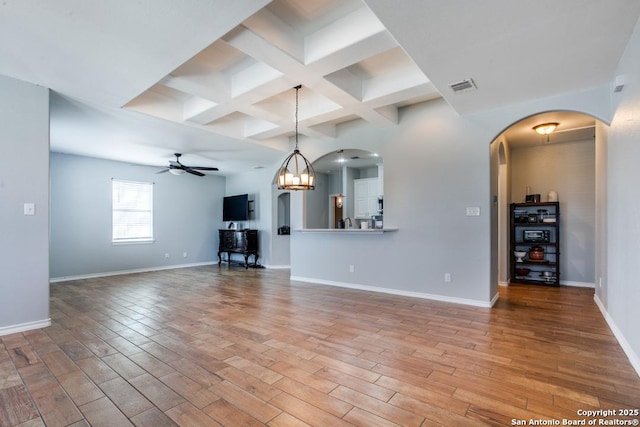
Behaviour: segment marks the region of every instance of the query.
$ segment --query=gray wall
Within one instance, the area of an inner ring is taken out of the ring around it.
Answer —
[[[0,273],[0,335],[18,330],[24,330],[48,325],[49,320],[49,273],[48,250],[49,210],[49,90],[0,75],[0,146],[2,150],[0,157]],[[35,203],[35,216],[24,216],[24,203]]]
[[[273,227],[275,230],[272,235],[271,248],[271,258],[269,261],[269,267],[274,268],[286,268],[290,267],[290,235],[277,235],[277,228],[282,225],[286,225],[290,226],[291,222],[290,217],[290,193],[277,191],[277,187],[274,183],[272,192],[274,200],[273,209],[274,207],[273,217],[276,221],[273,222]]]
[[[638,267],[640,263],[640,197],[638,197],[638,185],[640,177],[640,60],[640,22],[639,20],[615,75],[624,75],[627,81],[622,92],[614,95],[614,114],[608,136],[606,170],[608,180],[606,197],[608,204],[606,225],[607,229],[607,254],[608,264],[606,274],[602,279],[602,288],[597,295],[604,295],[604,305],[619,339],[624,338],[621,343],[625,349],[632,349],[635,353],[634,366],[640,373],[640,287],[638,283]]]
[[[329,176],[324,173],[316,173],[316,185],[314,191],[309,191],[304,193],[306,206],[306,228],[328,228],[329,220]]]
[[[269,168],[255,170],[242,174],[228,176],[226,180],[226,195],[249,194],[254,201],[254,213],[251,221],[244,224],[246,228],[258,229],[259,235],[259,242],[260,264],[267,266],[273,265],[272,253],[275,245],[276,249],[287,245],[286,238],[278,239],[277,234],[277,194],[275,190],[275,172],[280,165],[279,163]],[[278,266],[287,265],[284,259],[278,258],[275,262]],[[283,158],[287,156],[284,152]],[[235,255],[236,258],[242,255]]]
[[[325,152],[342,147],[360,148],[380,153],[384,161],[385,227],[398,227],[398,231],[377,235],[304,232],[295,232],[301,225],[301,221],[293,225],[292,244],[292,274],[294,278],[358,286],[365,286],[432,295],[486,305],[492,298],[489,280],[490,259],[489,236],[490,225],[489,186],[489,143],[494,136],[457,115],[444,100],[437,100],[401,110],[400,125],[383,128],[361,127],[355,123],[342,126],[334,146],[324,146]],[[481,217],[465,217],[466,206],[481,207]],[[444,283],[444,273],[452,274],[452,283]],[[301,208],[292,196],[292,211]],[[349,265],[354,265],[354,273],[349,272]],[[366,141],[365,146],[357,146],[361,141]]]
[[[541,194],[541,200],[546,202],[548,192],[552,190],[558,192],[561,212],[560,224],[561,236],[560,248],[561,254],[561,282],[576,282],[580,284],[594,286],[595,242],[595,141],[591,140],[542,145],[511,150],[512,190],[511,198],[513,202],[523,202],[526,186],[530,187],[533,194]]]
[[[218,235],[217,230],[222,227],[222,202],[225,186],[225,178],[214,176],[197,177],[189,175],[155,174],[158,168],[57,153],[51,154],[51,234],[50,251],[51,275],[53,279],[69,277],[212,262],[217,260]],[[113,245],[111,241],[111,178],[154,183],[154,243]]]

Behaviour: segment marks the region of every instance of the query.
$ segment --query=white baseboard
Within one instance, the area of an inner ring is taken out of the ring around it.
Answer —
[[[319,279],[295,276],[291,276],[289,280],[347,288],[375,292],[426,299],[444,302],[454,303],[486,308],[491,308],[499,296],[496,294],[492,300],[488,302],[461,298],[424,293],[386,288],[342,282],[338,282]]]
[[[595,283],[586,282],[568,281],[560,281],[560,285],[572,287],[579,287],[594,288],[595,290]],[[498,285],[501,286],[509,286],[509,282],[499,282]]]
[[[594,295],[594,300],[604,317],[606,322],[622,348],[639,377],[640,377],[640,357],[635,352],[620,330],[615,323],[613,319],[609,314],[604,305],[597,295]]]
[[[568,281],[562,281],[561,279],[560,284],[561,285],[573,287],[581,287],[594,288],[595,290],[595,283],[586,282]]]
[[[120,275],[131,274],[155,271],[159,271],[173,269],[184,268],[208,265],[217,264],[219,261],[211,261],[209,262],[195,263],[185,264],[166,266],[145,268],[129,270],[124,270],[109,272],[105,272],[82,275],[71,276],[67,276],[52,278],[48,281],[51,283],[96,278]]]
[[[23,332],[27,331],[46,327],[51,326],[51,319],[47,317],[47,319],[14,325],[4,327],[0,327],[0,336]]]
[[[289,269],[291,268],[290,265],[265,265],[264,267],[268,269]]]

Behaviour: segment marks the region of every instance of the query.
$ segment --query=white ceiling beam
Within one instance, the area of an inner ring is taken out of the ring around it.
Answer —
[[[278,78],[282,77],[283,74],[279,71],[262,62],[256,62],[255,64],[232,75],[231,80],[231,96],[234,98],[251,91],[260,86],[262,86]]]
[[[335,72],[372,57],[398,47],[397,43],[388,32],[384,31],[374,34],[351,44],[327,53],[322,58],[318,58],[314,61],[306,64],[309,71],[319,75],[326,75]]]
[[[346,48],[379,33],[387,31],[386,29],[373,13],[367,7],[363,7],[335,21],[331,24],[305,37],[305,55],[304,60],[305,64],[313,63],[333,53]]]
[[[266,8],[264,8],[259,11],[243,22],[243,26],[249,29],[296,59],[300,62],[304,62],[304,35],[291,26],[286,22]]]
[[[184,120],[190,120],[194,119],[197,123],[197,116],[219,105],[209,100],[194,96],[190,99],[184,102],[183,107],[183,116]]]
[[[362,101],[367,101],[381,97],[425,84],[430,83],[426,76],[416,69],[407,69],[410,67],[404,67],[404,69],[397,70],[393,73],[386,74],[362,81]]]
[[[332,139],[337,137],[337,125],[330,123],[324,123],[320,124],[311,126],[307,126],[307,128],[324,135]]]
[[[162,79],[159,84],[185,93],[209,100],[218,104],[226,103],[230,98],[230,94],[228,78],[221,73],[212,73],[203,78],[175,76],[169,75]]]

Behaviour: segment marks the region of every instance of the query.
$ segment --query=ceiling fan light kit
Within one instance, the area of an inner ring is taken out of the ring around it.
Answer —
[[[310,162],[303,156],[298,147],[299,136],[298,129],[298,109],[299,103],[298,98],[298,94],[301,84],[294,88],[296,92],[295,119],[295,149],[283,162],[277,173],[277,185],[278,189],[287,190],[311,190],[315,189],[316,174]]]

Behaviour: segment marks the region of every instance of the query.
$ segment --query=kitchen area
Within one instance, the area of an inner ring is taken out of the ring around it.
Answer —
[[[384,225],[383,217],[384,199],[383,162],[381,157],[374,153],[362,150],[350,149],[343,149],[328,154],[315,161],[314,166],[317,182],[315,191],[305,193],[305,229],[326,230],[364,231],[382,230]]]

